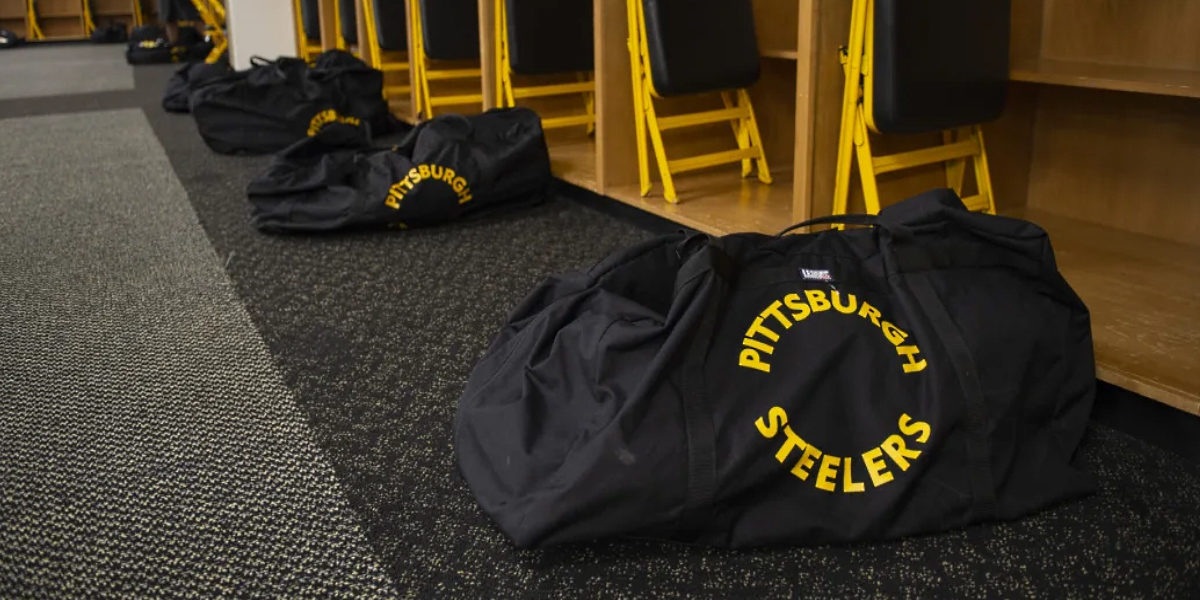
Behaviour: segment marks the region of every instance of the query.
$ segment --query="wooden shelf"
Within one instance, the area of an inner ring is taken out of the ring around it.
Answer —
[[[1061,272],[1090,309],[1099,379],[1200,416],[1200,246],[1187,245],[1084,222],[1029,207],[1005,211],[1009,215],[1031,220],[1049,232]]]
[[[1200,70],[1169,69],[1045,59],[1028,59],[1013,62],[1010,75],[1012,80],[1057,85],[1200,98]]]
[[[551,158],[551,168],[555,176],[585,189],[596,190],[598,186],[596,174],[596,151],[594,138],[587,135],[583,127],[552,130],[545,132]]]
[[[793,183],[791,172],[783,170],[773,171],[774,184],[765,185],[752,178],[741,179],[739,166],[732,166],[675,177],[680,202],[673,204],[668,203],[661,197],[661,187],[656,181],[649,197],[642,198],[636,184],[604,190],[604,194],[622,202],[698,230],[715,235],[722,235],[750,231],[774,234],[792,222]]]
[[[798,59],[799,54],[796,50],[770,49],[764,49],[760,51],[760,55],[764,57],[781,59],[794,60]]]

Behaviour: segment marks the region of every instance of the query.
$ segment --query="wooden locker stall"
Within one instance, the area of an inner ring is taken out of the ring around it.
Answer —
[[[128,31],[141,24],[141,18],[139,0],[86,0],[89,11],[90,19],[89,25],[93,28],[101,28],[118,23],[125,25]]]
[[[1200,36],[1200,0],[1012,0],[1011,80],[1004,116],[984,127],[998,212],[1034,221],[1049,231],[1062,272],[1092,311],[1098,375],[1101,379],[1197,415],[1200,410],[1200,274],[1200,197],[1196,165],[1200,165]],[[810,116],[798,123],[797,165],[798,199],[795,216],[830,213],[843,76],[836,49],[847,42],[850,3],[842,0],[801,0],[802,14],[812,12],[809,71],[802,67],[799,95]],[[886,204],[945,183],[943,168],[937,166],[879,180]],[[891,137],[877,141],[892,151],[927,140]],[[854,182],[850,212],[861,211],[860,195]]]
[[[794,163],[798,118],[797,87],[800,51],[798,40],[803,3],[795,0],[753,0],[754,16],[761,63],[761,79],[749,89],[774,182],[766,185],[753,178],[742,178],[740,165],[734,164],[681,174],[675,178],[680,200],[673,204],[663,200],[661,184],[656,178],[650,196],[641,196],[638,181],[630,57],[627,46],[628,30],[625,0],[596,0],[597,151],[597,191],[621,201],[698,229],[719,234],[750,230],[775,232],[795,221],[796,192]],[[683,131],[670,141],[672,151],[682,157],[728,149],[729,125],[718,123]],[[712,98],[688,97],[668,98],[655,104],[662,116],[720,106],[720,95],[712,93]]]
[[[27,17],[28,5],[28,0],[0,0],[0,29],[7,29],[26,39],[33,39],[31,33],[32,29]]]
[[[43,35],[42,39],[50,41],[57,40],[80,39],[88,36],[85,11],[85,0],[37,0],[34,4],[38,26]]]
[[[583,188],[594,190],[599,186],[596,177],[596,138],[583,126],[546,129],[545,134],[551,157],[552,170],[557,177]],[[479,0],[482,63],[485,108],[493,108],[500,105],[497,95],[498,70],[496,48],[496,0]],[[545,119],[579,114],[583,101],[577,96],[557,96],[555,97],[521,99],[517,104],[535,110]],[[569,74],[559,75],[529,76],[514,75],[514,85],[546,85],[556,83],[571,83],[579,80]]]

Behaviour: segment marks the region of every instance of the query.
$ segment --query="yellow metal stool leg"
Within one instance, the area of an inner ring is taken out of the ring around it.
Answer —
[[[979,150],[974,157],[975,172],[979,193],[984,196],[985,206],[975,207],[968,206],[973,210],[983,210],[990,214],[996,214],[995,198],[991,180],[983,134],[982,127],[977,125],[973,131],[973,137],[977,141]]]
[[[864,201],[867,213],[876,214],[881,210],[875,171],[863,106],[859,104],[856,111],[857,115],[855,121],[855,132],[853,142],[856,148],[857,161],[864,197]]]
[[[842,58],[845,81],[836,168],[834,196],[832,210],[833,215],[845,214],[848,210],[849,191],[855,148],[856,127],[862,99],[862,86],[861,73],[866,13],[866,0],[853,0],[849,43]]]
[[[750,141],[758,151],[756,160],[758,178],[761,183],[769,184],[773,182],[770,171],[754,111],[748,92],[744,89],[739,89],[738,94],[739,100],[745,107],[748,115],[745,127],[748,131]]]

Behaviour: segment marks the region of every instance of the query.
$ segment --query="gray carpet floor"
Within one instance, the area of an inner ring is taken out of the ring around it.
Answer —
[[[29,45],[4,51],[0,56],[0,99],[11,99],[134,89],[133,69],[124,60],[124,45],[63,44],[59,45]]]
[[[216,156],[202,144],[189,117],[164,114],[157,104],[168,68],[138,68],[134,74],[139,96],[96,94],[92,105],[72,96],[0,103],[0,117],[64,112],[89,107],[140,106],[161,143],[217,258],[245,310],[349,503],[369,547],[401,596],[416,598],[530,598],[1067,597],[1200,597],[1200,471],[1194,463],[1103,425],[1092,425],[1080,450],[1080,462],[1101,484],[1097,494],[1018,521],[886,543],[810,548],[778,548],[741,552],[637,541],[611,541],[535,551],[516,551],[481,513],[454,467],[451,426],[457,400],[471,367],[510,308],[546,275],[587,266],[611,251],[673,226],[582,203],[569,190],[547,205],[490,219],[406,232],[366,232],[318,236],[265,236],[248,227],[244,185],[267,164],[268,158]],[[0,556],[0,581],[25,573],[42,559],[10,554],[7,546]],[[77,532],[52,522],[39,533],[78,544]],[[201,564],[156,580],[172,586],[176,577],[205,577],[185,572]],[[37,396],[25,393],[14,400],[25,411]],[[110,138],[112,156],[124,152],[121,140]],[[259,538],[238,538],[239,547],[255,547]],[[248,447],[267,433],[249,432]],[[52,376],[39,372],[40,385],[51,385]],[[147,375],[129,371],[133,382]],[[246,381],[244,391],[262,384]]]
[[[394,587],[367,542],[347,499],[206,238],[180,184],[140,109],[0,120],[0,276],[0,524],[0,597],[143,597],[163,595],[329,597],[388,596]]]

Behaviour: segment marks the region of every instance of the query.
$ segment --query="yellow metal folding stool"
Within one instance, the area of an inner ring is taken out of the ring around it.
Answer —
[[[356,0],[335,0],[336,4],[334,14],[335,14],[336,48],[353,54],[361,59],[362,49],[361,41],[357,39],[357,25]],[[358,52],[351,50],[352,44],[358,47]],[[353,33],[353,38],[348,37],[348,32]]]
[[[294,13],[297,38],[297,56],[302,59],[311,63],[323,52],[320,40],[319,7],[317,0],[293,0]]]
[[[878,175],[930,165],[944,164],[946,185],[962,197],[967,163],[973,163],[976,193],[962,199],[968,209],[995,214],[995,205],[981,123],[997,118],[1003,110],[1007,82],[1010,5],[1007,0],[965,3],[960,0],[924,0],[919,3],[904,3],[900,0],[853,0],[849,43],[840,56],[846,77],[832,214],[847,213],[852,162],[857,162],[867,213],[876,214],[881,209],[877,181]],[[882,156],[872,155],[870,134],[939,132],[942,136],[942,145]]]
[[[422,118],[432,118],[439,107],[476,105],[482,108],[482,68],[442,68],[431,61],[480,61],[478,9],[477,0],[410,0],[411,12],[409,16],[413,38],[412,81],[417,93],[416,113]],[[460,81],[465,80],[479,82],[478,93],[455,93],[443,95],[435,94],[432,89],[432,82]]]
[[[750,97],[747,89],[759,76],[758,53],[754,31],[752,7],[749,0],[695,0],[691,2],[672,2],[665,0],[627,0],[629,39],[636,120],[635,129],[637,143],[641,194],[645,196],[651,190],[647,131],[654,150],[666,200],[674,204],[678,199],[673,178],[675,174],[724,164],[741,163],[743,178],[755,173],[763,184],[773,183]],[[670,130],[728,121],[732,128],[738,149],[672,160],[668,158],[662,132]],[[694,113],[659,117],[655,108],[654,98],[719,91],[725,108]],[[667,49],[667,43],[680,43],[679,37],[668,40],[663,29],[689,32],[688,47]]]
[[[38,16],[34,6],[34,0],[26,0],[26,21],[30,30],[27,33],[27,39],[34,40],[43,39],[45,36],[40,27],[38,20]]]
[[[191,0],[205,26],[207,34],[213,44],[213,48],[206,58],[205,62],[211,64],[218,62],[228,49],[228,42],[225,32],[225,26],[226,12],[221,0]]]
[[[590,134],[595,126],[595,98],[593,36],[593,0],[494,0],[497,88],[498,106],[515,107],[520,99],[573,95],[580,94],[583,100],[582,113],[542,119],[543,129],[585,126]],[[515,75],[551,75],[574,73],[580,81],[542,85],[515,85]]]
[[[392,73],[406,73],[411,83],[410,65],[407,54],[407,21],[404,3],[393,0],[363,0],[362,5],[368,33],[365,48],[365,60],[374,68],[383,72],[385,76],[384,96],[391,106],[411,93],[411,84],[388,84],[388,75]]]

